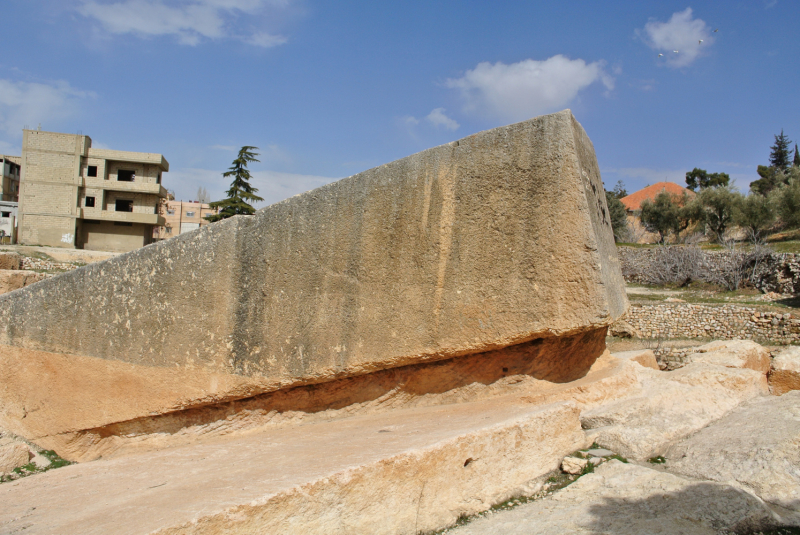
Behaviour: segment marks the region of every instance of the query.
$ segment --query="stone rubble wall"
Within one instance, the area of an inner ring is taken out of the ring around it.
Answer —
[[[788,313],[760,311],[756,308],[736,305],[703,305],[678,303],[652,305],[631,305],[623,319],[636,329],[642,339],[672,339],[676,338],[725,340],[732,339],[747,339],[782,345],[800,343],[800,319]]]

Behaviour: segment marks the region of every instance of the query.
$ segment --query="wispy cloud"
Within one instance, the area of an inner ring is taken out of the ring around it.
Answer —
[[[272,171],[253,171],[252,175],[251,184],[259,190],[258,195],[264,198],[264,202],[256,203],[256,207],[260,208],[338,180],[337,178]],[[218,200],[225,197],[225,192],[228,188],[230,180],[222,177],[223,170],[214,170],[189,168],[172,171],[164,175],[164,187],[175,192],[176,198],[180,200],[193,200],[199,187],[205,187],[209,192],[212,200]]]
[[[638,168],[610,168],[603,171],[616,174],[623,177],[647,181],[652,184],[663,181],[667,181],[679,183],[685,182],[685,178],[686,170],[664,169],[657,169],[640,167]]]
[[[142,36],[175,36],[181,44],[195,46],[204,40],[235,39],[260,47],[272,47],[288,42],[286,37],[261,31],[240,32],[235,24],[241,19],[249,19],[270,7],[281,9],[289,5],[289,0],[123,0],[110,2],[99,0],[84,0],[78,8],[79,13],[98,22],[109,32],[115,34],[132,34]]]
[[[96,97],[95,93],[74,88],[67,81],[58,81],[47,83],[16,81],[5,79],[0,79],[0,132],[4,133],[13,139],[20,139],[23,126],[34,127],[40,123],[44,125],[51,124],[73,116],[78,113],[83,102]]]
[[[442,127],[449,130],[456,130],[460,127],[459,123],[449,117],[445,113],[445,108],[435,108],[426,116],[426,120],[435,127]]]
[[[652,20],[645,24],[644,30],[637,30],[636,34],[652,49],[663,53],[667,65],[676,68],[688,66],[700,56],[706,48],[712,45],[714,41],[711,31],[703,20],[691,18],[693,13],[691,8],[687,8],[683,11],[674,13],[667,22]]]
[[[581,59],[572,60],[562,55],[556,55],[543,61],[529,59],[511,64],[482,62],[459,78],[448,79],[444,85],[460,92],[464,102],[464,111],[509,120],[521,120],[563,108],[573,101],[581,90],[599,81],[610,91],[614,88],[614,78],[605,72],[603,61],[588,63]]]

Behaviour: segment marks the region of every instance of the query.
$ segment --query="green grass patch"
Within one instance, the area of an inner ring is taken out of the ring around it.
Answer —
[[[666,463],[666,459],[662,456],[656,456],[649,459],[648,458],[648,462],[652,464],[664,464]]]
[[[14,469],[11,475],[7,476],[0,476],[0,483],[4,483],[32,475],[63,467],[74,463],[61,458],[57,453],[51,450],[44,450],[39,453],[50,461],[49,465],[43,468],[39,468],[36,464],[32,462]]]

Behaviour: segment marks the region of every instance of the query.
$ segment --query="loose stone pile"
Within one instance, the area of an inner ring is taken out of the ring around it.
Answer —
[[[22,270],[47,271],[47,272],[58,271],[70,271],[82,266],[80,264],[65,262],[52,261],[33,257],[22,257]]]
[[[703,305],[679,303],[667,303],[654,305],[631,305],[623,319],[635,328],[640,337],[650,339],[687,338],[704,339],[734,339],[738,338],[764,341],[773,344],[794,344],[800,342],[800,318],[796,318],[790,313],[760,311],[752,307],[733,305]]]

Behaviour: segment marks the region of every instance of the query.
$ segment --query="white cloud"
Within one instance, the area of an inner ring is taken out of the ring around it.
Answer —
[[[443,127],[449,130],[455,130],[459,128],[459,123],[447,116],[444,108],[434,108],[426,118],[426,120],[436,127]]]
[[[686,170],[663,169],[641,168],[620,168],[618,169],[609,169],[602,171],[615,174],[624,177],[652,184],[665,181],[677,183],[683,185],[685,181]]]
[[[21,139],[22,129],[25,125],[34,129],[40,122],[45,126],[73,116],[79,111],[82,101],[97,96],[92,92],[79,90],[72,87],[65,81],[46,83],[14,81],[6,79],[0,79],[0,130],[6,134],[12,139]]]
[[[133,33],[142,36],[159,36],[168,35],[175,36],[180,43],[195,46],[205,39],[220,39],[227,38],[238,39],[255,46],[266,47],[273,47],[287,42],[286,37],[261,31],[256,31],[247,35],[238,35],[232,27],[236,19],[243,15],[250,18],[270,5],[279,8],[286,7],[289,2],[285,0],[125,0],[110,3],[94,0],[84,0],[78,11],[86,17],[97,20],[108,31],[115,34]]]
[[[252,175],[251,184],[259,190],[257,194],[266,200],[253,205],[259,208],[270,205],[303,192],[308,191],[337,180],[336,178],[271,171],[253,171]],[[204,187],[208,190],[212,200],[218,200],[225,197],[225,192],[230,184],[230,179],[221,177],[223,170],[215,170],[186,168],[186,169],[174,170],[164,175],[163,186],[174,192],[177,200],[194,200],[199,187]]]
[[[225,151],[230,152],[235,152],[239,150],[237,147],[228,145],[212,145],[210,148],[212,149]]]
[[[543,61],[529,59],[512,64],[481,62],[473,69],[466,72],[462,78],[446,80],[446,86],[460,91],[465,103],[464,111],[492,116],[507,120],[521,120],[566,107],[581,90],[599,81],[610,91],[614,88],[614,79],[604,71],[604,62],[600,61],[587,64],[583,59],[572,60],[562,55],[556,55]]]
[[[688,66],[708,47],[715,41],[712,34],[704,21],[692,18],[692,9],[687,7],[684,11],[673,13],[669,21],[665,22],[654,20],[649,21],[642,30],[636,32],[650,48],[663,53],[669,66],[677,68]]]

